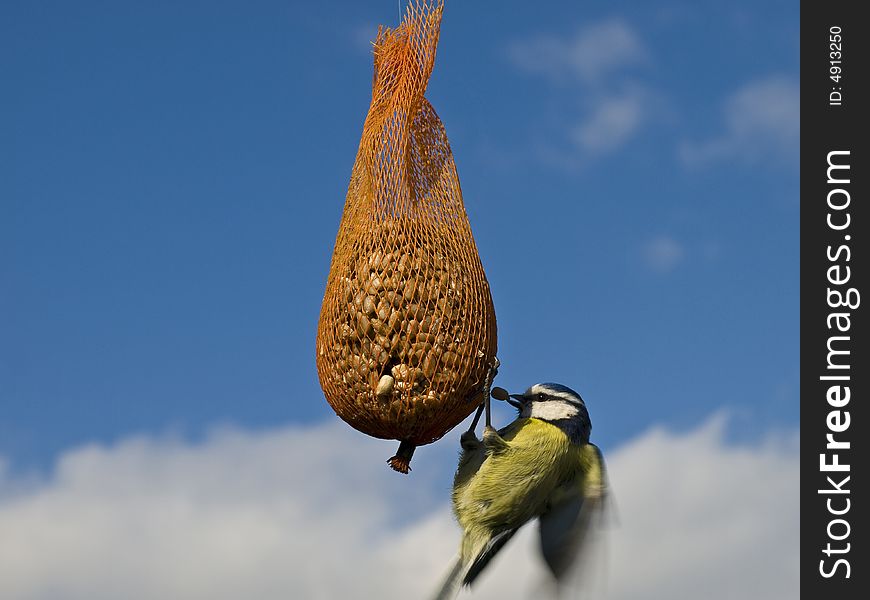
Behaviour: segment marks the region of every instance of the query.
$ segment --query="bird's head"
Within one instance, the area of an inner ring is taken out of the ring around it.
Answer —
[[[492,397],[505,401],[518,409],[520,418],[534,418],[560,425],[572,425],[579,430],[580,436],[587,442],[591,431],[591,421],[584,401],[578,393],[564,385],[553,383],[538,383],[530,387],[522,394],[509,394],[501,388],[494,388]]]

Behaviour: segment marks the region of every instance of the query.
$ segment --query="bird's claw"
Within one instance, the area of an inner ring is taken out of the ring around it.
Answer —
[[[496,429],[490,426],[484,428],[482,441],[488,452],[493,453],[499,453],[506,450],[508,447],[508,443],[500,435]]]
[[[473,430],[470,430],[465,432],[461,435],[460,440],[461,447],[465,450],[474,450],[480,445],[480,441]]]

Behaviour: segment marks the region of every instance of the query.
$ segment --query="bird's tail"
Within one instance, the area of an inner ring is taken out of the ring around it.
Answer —
[[[443,582],[439,593],[435,596],[435,600],[451,600],[456,597],[462,585],[471,585],[493,558],[514,534],[518,529],[503,530],[494,536],[490,532],[478,530],[465,531],[461,552],[456,558]],[[463,556],[474,557],[470,560],[463,560]]]
[[[433,596],[433,600],[453,600],[458,594],[467,571],[467,567],[463,563],[461,556],[457,555],[441,585],[438,592]]]

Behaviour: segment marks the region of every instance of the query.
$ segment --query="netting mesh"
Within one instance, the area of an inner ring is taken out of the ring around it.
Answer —
[[[328,402],[342,419],[358,430],[376,437],[403,441],[405,457],[392,467],[405,471],[414,446],[434,442],[470,414],[484,400],[480,390],[496,352],[496,320],[490,292],[464,207],[458,177],[445,129],[430,103],[423,96],[433,67],[444,2],[411,1],[401,25],[395,30],[380,28],[374,46],[373,95],[352,173],[336,242],[319,321],[316,356],[320,382]]]

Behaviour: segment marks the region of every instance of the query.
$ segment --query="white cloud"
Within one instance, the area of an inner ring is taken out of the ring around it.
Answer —
[[[614,18],[588,24],[571,36],[566,37],[548,34],[517,41],[508,47],[509,60],[520,70],[544,77],[551,85],[554,96],[563,107],[564,115],[555,116],[559,131],[554,135],[568,141],[568,150],[554,147],[551,142],[544,142],[539,157],[552,165],[574,169],[593,157],[612,153],[628,144],[661,107],[661,98],[638,78],[636,68],[650,65],[650,55],[633,28],[623,20]]]
[[[645,100],[643,93],[627,93],[620,96],[613,96],[603,99],[597,106],[593,107],[586,119],[576,126],[573,132],[573,141],[582,149],[591,154],[601,154],[611,152],[624,145],[640,126],[644,117]]]
[[[783,76],[775,76],[747,84],[729,97],[724,108],[724,131],[719,135],[708,140],[697,142],[687,141],[682,144],[679,155],[687,165],[698,165],[724,160],[736,160],[747,163],[793,163],[798,160],[800,133],[800,92],[798,83]]]
[[[685,258],[685,250],[682,244],[670,237],[662,235],[654,238],[645,244],[642,249],[642,256],[647,266],[652,270],[661,273],[671,272]]]
[[[420,450],[410,478],[390,472],[383,463],[393,444],[372,440],[337,424],[287,428],[268,432],[218,431],[199,444],[157,437],[135,437],[110,447],[94,445],[67,451],[46,480],[21,486],[17,476],[0,472],[0,597],[7,599],[99,599],[378,598],[424,598],[439,580],[459,542],[446,502],[448,491],[436,486],[455,460],[455,438]],[[611,533],[609,599],[710,598],[759,597],[774,600],[798,596],[798,464],[796,436],[772,437],[758,446],[731,447],[723,442],[721,418],[682,435],[654,429],[608,456],[619,524]],[[540,581],[533,527],[527,528],[508,546],[469,596],[496,599],[534,593]]]
[[[617,18],[587,25],[569,39],[553,35],[542,35],[513,43],[509,48],[509,56],[517,67],[531,73],[541,74],[556,80],[576,78],[587,81],[595,81],[616,70],[642,63],[647,59],[647,53],[640,40],[628,24]]]
[[[620,531],[614,537],[614,553],[624,576],[619,578],[620,597],[652,600],[670,598],[724,598],[749,597],[773,600],[799,597],[799,501],[798,497],[799,469],[797,437],[771,437],[758,448],[730,448],[722,444],[723,419],[714,419],[703,428],[684,436],[674,436],[662,430],[653,431],[621,450],[612,469],[620,516]]]

